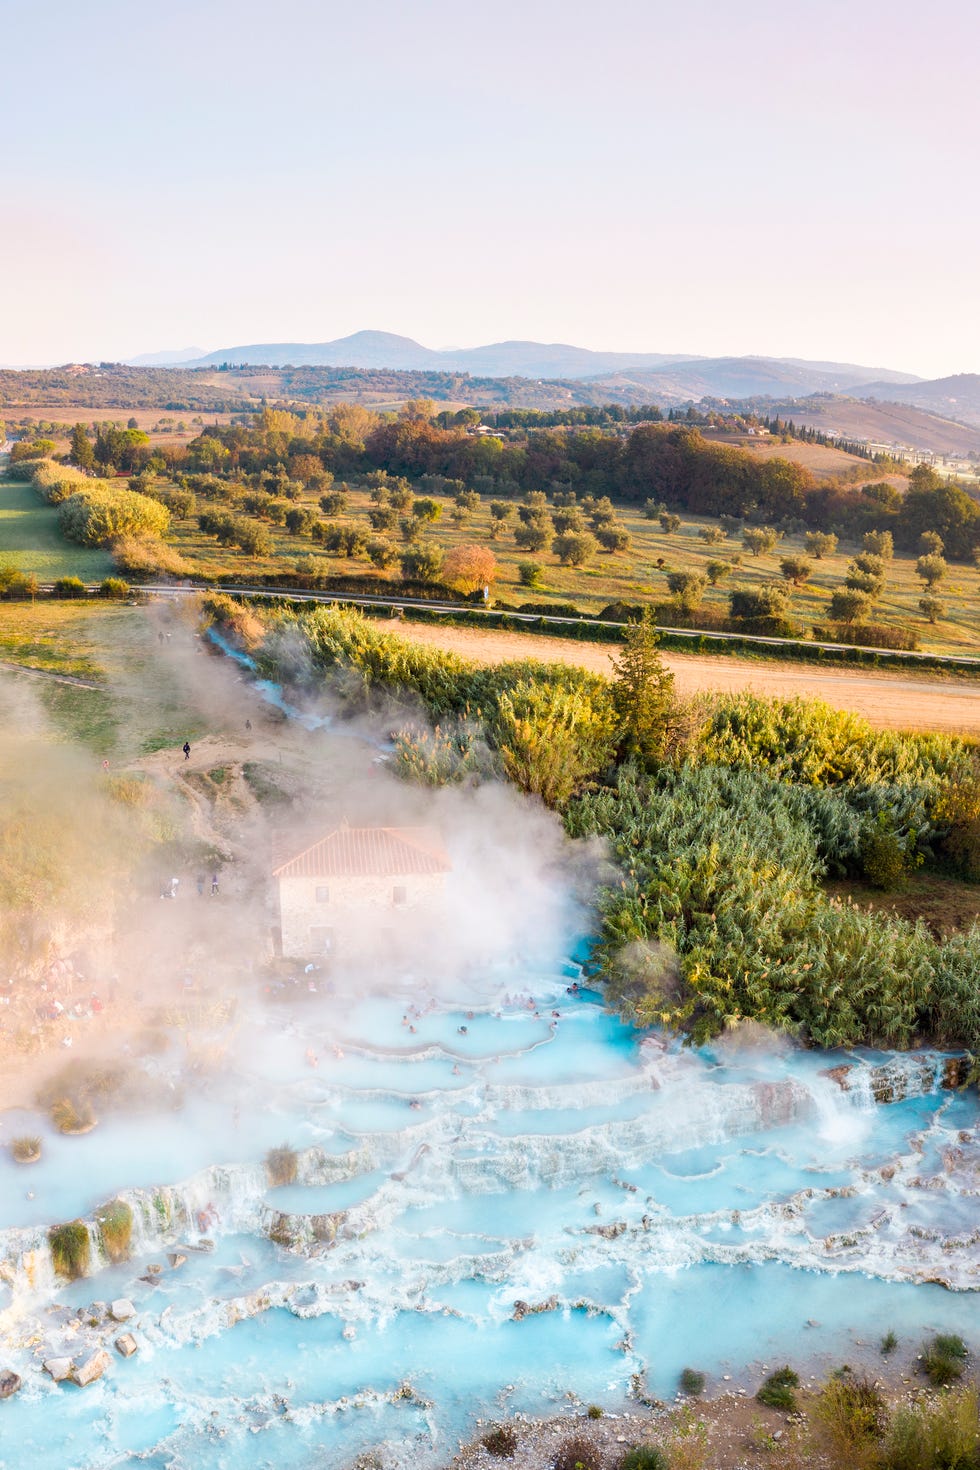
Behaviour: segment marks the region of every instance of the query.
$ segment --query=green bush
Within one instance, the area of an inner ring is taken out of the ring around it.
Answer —
[[[796,1408],[796,1399],[794,1391],[799,1385],[799,1378],[796,1372],[787,1365],[768,1376],[758,1391],[756,1397],[758,1401],[767,1406],[789,1412],[794,1412]]]
[[[98,595],[103,598],[115,600],[122,600],[130,597],[131,589],[125,580],[114,577],[107,577],[99,584]]]
[[[83,598],[87,596],[87,589],[85,583],[76,576],[66,576],[56,580],[53,585],[53,595],[58,598],[66,599]]]
[[[842,1370],[825,1384],[811,1410],[811,1417],[834,1453],[836,1463],[851,1470],[863,1470],[877,1458],[878,1443],[886,1427],[887,1415],[885,1402],[877,1387],[866,1378],[853,1376],[848,1370]]]
[[[663,1451],[652,1445],[645,1444],[634,1446],[624,1452],[619,1461],[618,1470],[670,1470],[669,1462]]]
[[[862,837],[859,851],[863,875],[874,887],[887,891],[899,888],[905,883],[908,873],[908,863],[905,848],[888,813],[881,812],[875,821],[867,826]]]
[[[704,1374],[690,1368],[684,1368],[680,1376],[680,1388],[683,1393],[692,1397],[700,1396],[704,1391],[706,1380]]]
[[[68,1280],[74,1280],[88,1273],[91,1255],[91,1243],[86,1225],[80,1219],[72,1222],[53,1227],[49,1230],[48,1237],[54,1268],[57,1274]]]
[[[968,1355],[966,1346],[961,1336],[950,1334],[939,1334],[923,1346],[920,1367],[935,1387],[947,1387],[962,1377],[964,1362]]]
[[[103,1248],[108,1259],[115,1264],[128,1258],[130,1250],[133,1220],[132,1208],[123,1200],[116,1199],[98,1209],[95,1218]]]
[[[78,490],[61,503],[59,513],[62,532],[68,539],[87,546],[107,546],[120,536],[163,536],[169,527],[170,515],[164,506],[146,496],[105,483],[86,480],[86,488]]]
[[[912,629],[875,623],[862,622],[842,623],[837,621],[813,624],[813,636],[816,641],[895,650],[915,651],[920,647],[919,640]]]
[[[888,1356],[897,1348],[899,1341],[898,1337],[893,1330],[889,1330],[882,1338],[878,1348],[883,1356]]]
[[[980,1463],[980,1440],[978,1436],[978,1395],[975,1387],[945,1393],[935,1398],[900,1404],[895,1410],[881,1449],[879,1463],[880,1470],[976,1470]]]

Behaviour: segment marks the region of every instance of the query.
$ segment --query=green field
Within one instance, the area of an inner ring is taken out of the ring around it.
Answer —
[[[0,565],[11,564],[24,573],[33,573],[43,583],[67,576],[77,576],[88,582],[95,582],[111,574],[113,567],[112,557],[108,551],[77,546],[65,540],[60,531],[57,510],[41,501],[30,485],[24,483],[0,481]]]

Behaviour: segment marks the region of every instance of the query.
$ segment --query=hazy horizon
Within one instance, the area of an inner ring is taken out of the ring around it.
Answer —
[[[328,341],[371,326],[435,345],[525,339],[612,351],[799,358],[857,363],[934,377],[976,369],[980,306],[971,251],[980,205],[969,188],[980,110],[972,80],[980,16],[965,0],[942,0],[926,14],[907,3],[825,1],[802,12],[754,0],[732,15],[703,0],[686,7],[616,0],[600,16],[549,0],[507,1],[488,19],[435,0],[408,9],[380,0],[358,8],[285,0],[273,17],[253,0],[180,1],[149,13],[109,0],[80,8],[49,0],[40,42],[36,7],[10,0],[5,9],[8,56],[36,56],[39,66],[10,65],[1,109],[8,140],[0,296],[0,361],[20,365],[118,359],[199,343],[208,351],[247,342]]]

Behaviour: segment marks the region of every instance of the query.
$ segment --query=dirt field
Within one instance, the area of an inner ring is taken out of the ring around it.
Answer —
[[[675,675],[677,693],[685,697],[704,691],[737,692],[749,690],[758,694],[786,698],[798,696],[819,697],[835,707],[857,712],[878,728],[942,732],[980,737],[980,685],[873,671],[832,671],[805,665],[748,661],[724,656],[667,654],[663,658]],[[480,662],[493,663],[530,657],[563,662],[608,674],[618,646],[589,644],[571,640],[400,621],[396,630],[406,638],[450,650]]]

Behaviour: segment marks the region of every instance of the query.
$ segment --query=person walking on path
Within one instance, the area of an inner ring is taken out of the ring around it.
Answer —
[[[186,739],[182,747],[185,761],[189,759],[190,755],[190,744]]]
[[[211,880],[211,892],[212,896],[217,895],[219,891],[218,872],[213,872]]]

